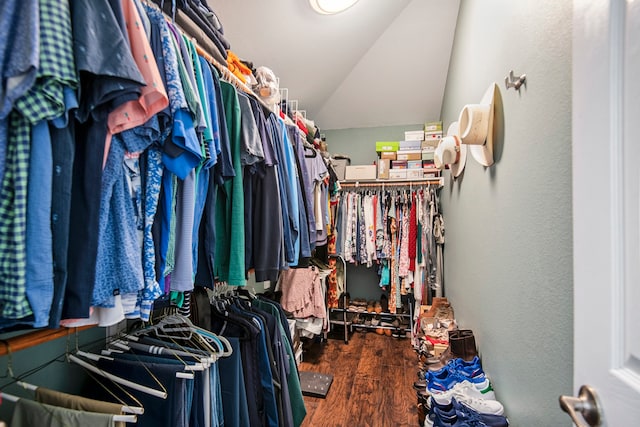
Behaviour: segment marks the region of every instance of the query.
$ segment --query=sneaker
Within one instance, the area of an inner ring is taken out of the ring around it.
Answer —
[[[462,370],[455,369],[455,366],[448,365],[437,371],[431,371],[427,372],[427,389],[432,392],[442,392],[451,389],[455,384],[466,380],[472,383],[479,389],[483,389],[490,385],[490,384],[481,368],[473,370],[473,375]]]
[[[439,426],[462,427],[475,426],[498,427],[507,427],[509,424],[507,418],[501,415],[486,414],[482,414],[456,401],[454,397],[449,405],[440,405],[431,398],[431,406],[428,414],[425,418],[424,426]]]
[[[461,423],[460,425],[478,425],[490,427],[508,427],[509,423],[508,419],[504,415],[484,414],[480,413],[458,402],[453,397],[452,402],[456,412],[457,421]]]
[[[432,399],[440,405],[449,405],[454,397],[460,403],[480,413],[485,414],[501,415],[505,412],[502,404],[495,400],[486,399],[484,395],[471,383],[466,381],[457,384],[451,389],[445,392],[439,393],[432,393]]]

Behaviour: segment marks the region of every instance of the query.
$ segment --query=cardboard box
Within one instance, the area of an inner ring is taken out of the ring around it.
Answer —
[[[421,140],[417,140],[411,141],[412,140],[409,140],[405,141],[399,141],[399,151],[416,150],[420,150],[422,141]]]
[[[373,165],[352,165],[346,166],[345,179],[354,181],[357,180],[375,180],[377,175],[377,167],[374,163]]]
[[[391,165],[392,160],[386,159],[379,159],[377,163],[377,178],[380,179],[389,179],[389,172]]]
[[[427,132],[438,132],[442,133],[443,128],[443,124],[442,121],[432,121],[434,122],[429,122],[425,123],[424,127],[424,131]]]
[[[407,169],[407,161],[399,160],[394,160],[396,161],[391,161],[391,168],[398,169]]]
[[[399,141],[377,141],[376,144],[376,152],[394,151],[398,151],[399,147]]]
[[[423,150],[421,154],[421,159],[424,160],[433,160],[434,158],[435,150],[431,151],[427,151]]]
[[[407,169],[399,169],[391,168],[389,173],[390,177],[390,179],[406,179],[407,175]]]
[[[422,167],[425,168],[435,168],[435,164],[434,160],[422,160]]]
[[[424,150],[429,150],[433,151],[438,146],[440,139],[430,139],[421,142],[421,149]]]
[[[430,140],[437,139],[435,140],[442,139],[443,135],[443,133],[441,132],[436,132],[434,133],[425,133],[425,141]]]
[[[423,168],[418,168],[420,169],[407,169],[407,179],[422,179],[424,175]]]
[[[405,151],[399,152],[397,154],[397,160],[421,160],[422,158],[422,154],[421,150],[407,150],[409,151]]]
[[[380,157],[381,159],[396,160],[397,152],[395,151],[383,151],[385,152],[380,152]]]
[[[409,141],[410,140],[415,140],[420,141],[424,140],[424,131],[418,130],[416,131],[405,131],[405,140]]]
[[[435,167],[430,167],[424,168],[422,170],[424,175],[431,174],[437,174],[438,177],[441,171],[434,166]]]
[[[422,164],[422,160],[410,160],[406,162],[407,166],[406,165],[407,169],[420,169],[423,167]]]

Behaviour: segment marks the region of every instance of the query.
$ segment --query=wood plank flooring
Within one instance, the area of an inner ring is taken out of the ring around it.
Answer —
[[[417,359],[409,340],[378,335],[373,332],[353,332],[347,345],[342,339],[330,339],[323,343],[314,343],[304,354],[299,370],[334,374],[334,379],[326,399],[304,396],[305,404],[308,413],[301,427],[418,427],[418,418],[416,404],[416,395],[412,387],[417,372]]]

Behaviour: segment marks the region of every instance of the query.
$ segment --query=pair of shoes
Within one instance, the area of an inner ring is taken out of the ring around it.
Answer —
[[[485,374],[481,366],[479,358],[474,358],[473,362],[467,362],[461,359],[454,359],[444,367],[437,371],[429,370],[426,375],[427,385],[428,390],[434,392],[443,392],[452,388],[455,384],[466,380],[472,383],[480,390],[490,387],[490,383]]]
[[[392,330],[390,329],[384,329],[384,334],[387,336],[392,336]]]
[[[454,398],[459,402],[480,413],[485,414],[501,415],[505,412],[503,405],[495,399],[495,394],[492,390],[484,394],[479,390],[470,381],[463,381],[455,385],[448,391],[440,393],[432,393],[430,398],[438,404],[442,406],[450,404]]]
[[[467,361],[473,360],[478,355],[474,335],[472,330],[466,329],[464,330],[454,330],[448,332],[449,347],[439,356],[439,361],[436,359],[433,364],[431,369],[438,370],[447,364],[449,360],[456,358],[461,358]]]
[[[379,327],[375,329],[375,332],[380,335],[384,335],[384,329]]]
[[[372,313],[374,312],[375,302],[373,301],[368,301],[367,305],[366,310],[368,313]]]
[[[475,426],[500,427],[508,427],[509,423],[507,418],[503,415],[485,414],[480,413],[459,402],[453,397],[450,404],[444,405],[440,405],[431,398],[429,411],[425,419],[424,426],[464,427]]]
[[[382,311],[382,306],[380,302],[378,301],[376,301],[374,305],[374,309],[375,313],[380,314]]]
[[[371,319],[371,325],[374,326],[378,326],[380,323],[380,316],[376,316]]]

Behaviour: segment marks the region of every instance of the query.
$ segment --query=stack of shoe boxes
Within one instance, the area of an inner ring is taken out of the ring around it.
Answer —
[[[435,150],[439,142],[443,135],[442,128],[442,124],[441,120],[436,122],[431,122],[425,123],[424,130],[424,139],[421,144],[422,164],[423,172],[425,178],[435,177],[440,175],[440,171],[435,167],[434,160],[434,156]]]
[[[399,145],[399,141],[378,141],[376,144],[376,150],[378,154],[377,167],[378,165],[377,179],[390,179],[390,171],[392,162],[398,160],[396,158]]]
[[[405,131],[403,141],[376,141],[376,150],[378,154],[377,166],[378,168],[377,179],[402,180],[417,180],[440,176],[440,171],[434,166],[434,153],[438,142],[442,136],[442,122],[433,122],[425,124],[425,130]]]

